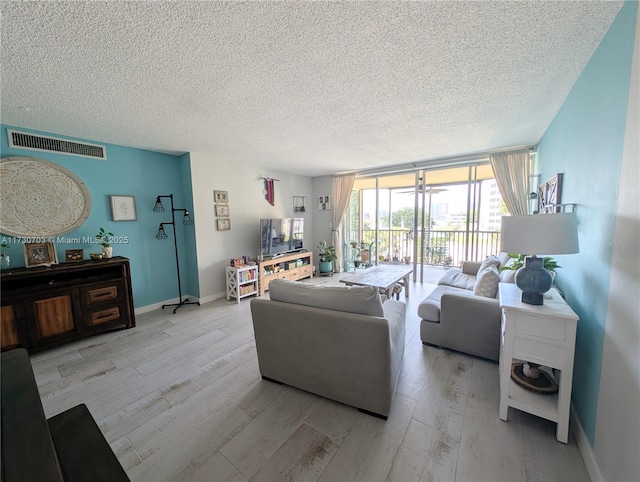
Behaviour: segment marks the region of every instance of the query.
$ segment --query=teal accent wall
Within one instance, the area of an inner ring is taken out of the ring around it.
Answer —
[[[100,141],[72,138],[56,134],[9,126],[1,125],[0,153],[2,157],[15,156],[28,156],[47,160],[67,168],[74,173],[87,185],[92,197],[92,210],[90,216],[81,227],[63,236],[70,238],[94,237],[101,226],[122,238],[122,242],[114,245],[114,255],[124,256],[130,259],[134,301],[136,309],[178,297],[174,246],[170,226],[167,230],[170,239],[163,241],[155,239],[159,223],[171,220],[168,199],[164,200],[166,213],[156,213],[152,211],[157,194],[174,194],[177,207],[183,207],[183,185],[182,178],[188,174],[188,156],[175,156],[139,149],[109,144]],[[107,160],[99,160],[62,154],[8,148],[7,128],[27,132],[98,144],[106,146]],[[137,221],[115,222],[111,220],[110,198],[111,194],[132,195],[136,198]],[[193,231],[194,226],[184,227],[180,224],[177,231],[179,237],[180,255],[185,267],[185,278],[190,284],[192,276],[186,272],[191,257],[195,258],[195,246],[188,249],[185,245],[185,229]],[[57,257],[63,261],[66,249],[84,249],[87,260],[90,252],[100,252],[100,245],[90,243],[56,243]],[[24,266],[23,245],[12,245],[9,251],[13,266]],[[191,204],[190,193],[187,201]],[[197,269],[194,276],[197,281]]]
[[[568,302],[580,317],[577,335],[572,400],[583,428],[592,445],[594,441],[604,339],[604,327],[607,314],[614,222],[618,194],[629,90],[637,8],[637,2],[626,2],[569,94],[563,105],[539,143],[536,171],[541,173],[541,180],[545,181],[558,173],[564,173],[563,203],[578,203],[577,212],[579,231],[580,254],[558,257],[562,269],[558,271],[557,281]]]
[[[195,230],[197,229],[196,218],[197,213],[194,210],[190,154],[187,153],[180,157],[181,181],[183,196],[184,208],[188,209],[192,218],[194,225],[189,228],[184,230],[185,240],[184,245],[185,249],[191,249],[190,253],[185,252],[184,261],[184,270],[181,266],[181,273],[187,274],[183,279],[183,292],[195,296],[200,297],[198,270],[198,265]],[[213,193],[211,193],[211,201],[213,204]]]

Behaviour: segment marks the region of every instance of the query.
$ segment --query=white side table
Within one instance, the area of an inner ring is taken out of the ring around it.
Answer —
[[[499,296],[502,316],[500,363],[500,418],[506,421],[509,406],[558,423],[557,424],[557,440],[567,444],[576,332],[578,317],[554,288],[545,294],[544,305],[529,305],[521,302],[521,292],[514,283],[500,283],[499,288]],[[540,394],[523,388],[511,379],[511,364],[520,361],[528,361],[547,367],[557,369],[559,391],[555,394]]]
[[[257,264],[252,266],[234,267],[226,267],[226,281],[227,301],[234,297],[238,304],[242,298],[249,296],[258,294],[258,268]]]

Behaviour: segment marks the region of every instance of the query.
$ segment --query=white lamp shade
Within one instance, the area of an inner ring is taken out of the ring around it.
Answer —
[[[554,255],[578,253],[579,249],[577,230],[577,221],[575,213],[552,213],[545,214],[514,216],[503,216],[501,230],[501,252],[534,255]]]

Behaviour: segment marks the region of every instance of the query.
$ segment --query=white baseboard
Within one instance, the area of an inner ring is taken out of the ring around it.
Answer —
[[[171,299],[137,308],[134,309],[135,315],[141,315],[141,314],[161,309],[163,305],[174,304],[179,303],[180,299],[178,297]],[[189,298],[189,301],[198,301],[202,304],[226,297],[226,292],[220,292],[204,298],[199,298],[188,294],[183,296],[183,298]]]
[[[605,481],[599,469],[593,449],[589,440],[577,416],[573,404],[571,404],[570,417],[570,421],[573,433],[575,434],[577,444],[582,456],[591,482],[605,482]]]
[[[221,293],[216,293],[207,297],[200,299],[201,304],[210,302],[218,299],[225,298],[226,298],[226,292],[219,292]]]
[[[135,315],[141,315],[141,314],[161,309],[163,305],[176,304],[180,302],[180,299],[177,297],[171,299],[160,302],[155,303],[138,308],[135,308],[134,311]],[[183,298],[189,298],[189,301],[201,301],[197,299],[199,298],[189,295],[184,295]]]

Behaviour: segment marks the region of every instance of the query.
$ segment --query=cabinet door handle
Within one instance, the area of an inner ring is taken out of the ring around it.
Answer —
[[[87,297],[87,302],[92,303],[102,301],[115,298],[118,296],[118,291],[117,286],[110,286],[105,288],[95,289],[88,292]]]
[[[94,325],[118,319],[120,318],[120,311],[118,307],[114,307],[109,309],[94,313],[91,314],[91,324]]]

